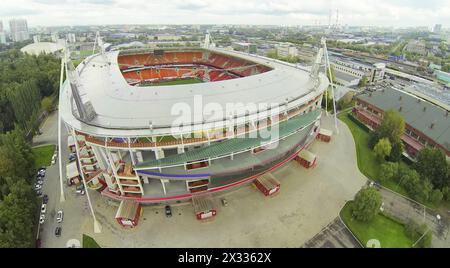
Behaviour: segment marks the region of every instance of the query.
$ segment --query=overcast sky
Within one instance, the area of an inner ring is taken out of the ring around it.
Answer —
[[[450,0],[301,0],[0,0],[0,18],[6,28],[10,18],[26,18],[30,27],[41,26],[108,24],[262,24],[301,25],[328,24],[330,9],[333,10],[332,22],[336,21],[336,9],[339,9],[339,25],[374,25],[403,27],[408,26],[430,26],[439,23],[446,27],[450,27]]]

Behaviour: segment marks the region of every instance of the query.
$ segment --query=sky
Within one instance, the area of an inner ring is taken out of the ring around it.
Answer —
[[[336,9],[338,9],[339,25],[374,26],[392,26],[396,27],[423,26],[431,27],[435,24],[441,24],[445,27],[450,27],[450,0],[0,0],[0,19],[6,29],[8,20],[12,18],[22,18],[27,19],[29,27],[42,26],[65,26],[119,24],[239,24],[280,25],[305,25],[328,24],[331,9],[332,12],[332,23],[336,21]]]

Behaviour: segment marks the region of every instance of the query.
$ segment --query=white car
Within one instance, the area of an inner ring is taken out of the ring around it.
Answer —
[[[60,209],[57,213],[57,217],[56,219],[57,223],[61,223],[63,220],[63,211],[61,210]]]
[[[42,204],[41,209],[41,213],[44,214],[46,213],[46,204]]]
[[[77,189],[76,192],[77,194],[84,195],[85,193],[84,189]]]
[[[38,184],[36,184],[34,189],[37,190],[38,190],[42,189],[42,185]]]
[[[44,223],[45,219],[45,215],[43,214],[40,215],[39,223],[42,224]]]

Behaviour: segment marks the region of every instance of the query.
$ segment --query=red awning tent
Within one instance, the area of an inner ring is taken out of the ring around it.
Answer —
[[[203,194],[194,194],[192,197],[192,202],[194,209],[195,214],[197,219],[199,220],[203,220],[215,217],[217,213],[217,211],[214,200],[213,199],[211,194],[205,193],[201,193]]]
[[[118,222],[118,223],[124,227],[128,227],[132,228],[136,226],[138,223],[141,211],[141,205],[138,203],[132,200],[123,200],[120,204],[116,214],[115,218]]]
[[[270,173],[266,173],[256,178],[254,182],[257,187],[265,196],[269,196],[273,195],[278,192],[279,192],[281,183]]]
[[[309,168],[315,166],[317,161],[317,156],[309,151],[305,149],[303,149],[295,158],[296,161],[306,168]]]

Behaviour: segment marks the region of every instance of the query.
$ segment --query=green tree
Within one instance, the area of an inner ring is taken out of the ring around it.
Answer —
[[[384,161],[386,157],[390,155],[392,147],[388,138],[381,138],[375,146],[373,150],[379,161]]]
[[[373,147],[380,139],[384,138],[388,138],[392,146],[395,143],[401,143],[401,137],[405,130],[405,122],[403,117],[396,111],[392,110],[389,110],[384,112],[383,120],[378,128],[374,132],[371,141]]]
[[[381,164],[380,168],[379,179],[381,182],[385,182],[391,180],[392,180],[397,176],[398,172],[398,163],[394,162],[388,162]]]
[[[441,189],[445,186],[450,185],[450,181],[448,179],[448,172],[449,168],[444,153],[438,149],[426,147],[420,151],[417,157],[417,160],[414,166],[421,176],[430,179],[432,183],[435,188]]]
[[[34,247],[35,243],[34,231],[34,227],[36,223],[35,212],[37,209],[37,200],[34,192],[30,185],[23,179],[15,177],[7,180],[9,185],[9,192],[0,203],[0,248],[25,248]]]
[[[363,75],[358,85],[360,87],[364,87],[366,86],[368,82],[368,78],[364,75],[364,77]]]
[[[44,111],[49,112],[51,111],[52,107],[52,99],[49,97],[44,97],[41,102],[41,107]]]
[[[438,189],[434,189],[431,193],[430,197],[430,201],[435,204],[439,204],[442,200],[443,199],[443,195],[441,191]]]
[[[367,222],[373,219],[373,217],[377,215],[379,211],[382,202],[382,198],[380,193],[373,188],[364,188],[359,191],[356,196],[352,204],[352,215],[356,220]]]
[[[404,145],[402,141],[399,141],[390,145],[392,146],[391,152],[388,158],[389,161],[396,162],[400,161],[401,159],[402,154],[404,150]]]
[[[270,49],[272,50],[268,50],[266,54],[267,57],[271,58],[278,59],[278,57],[277,50],[275,49]]]
[[[18,129],[14,129],[16,130],[0,135],[0,178],[13,177],[17,176],[23,178],[27,178],[33,175],[34,171],[34,157],[32,153],[31,148],[24,138],[24,133]]]

